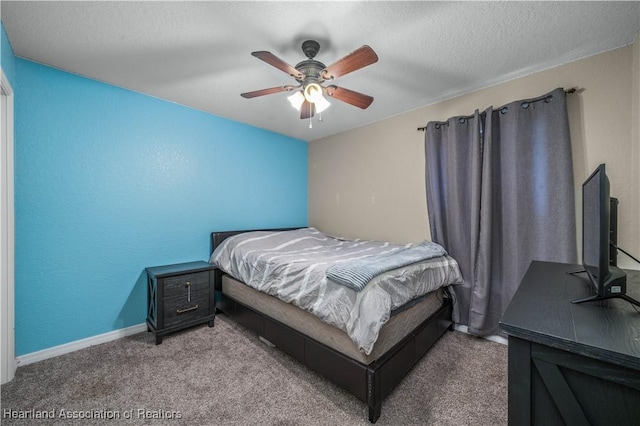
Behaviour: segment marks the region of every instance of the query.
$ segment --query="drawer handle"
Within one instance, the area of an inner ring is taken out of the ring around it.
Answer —
[[[197,304],[193,306],[188,308],[182,309],[177,309],[176,312],[177,314],[181,314],[184,313],[198,309],[199,305]]]

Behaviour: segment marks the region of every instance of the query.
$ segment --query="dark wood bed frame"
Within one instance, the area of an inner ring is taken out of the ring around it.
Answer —
[[[434,314],[419,325],[402,340],[369,365],[358,362],[272,318],[254,310],[222,293],[222,271],[217,268],[214,275],[216,308],[247,328],[255,332],[307,367],[353,394],[368,405],[368,417],[370,422],[375,423],[381,414],[382,401],[432,346],[445,331],[454,327],[451,320],[452,306],[450,297],[445,297],[442,306]],[[230,236],[249,231],[212,232],[211,237],[211,252],[223,241]],[[297,228],[281,228],[280,230],[288,230]]]

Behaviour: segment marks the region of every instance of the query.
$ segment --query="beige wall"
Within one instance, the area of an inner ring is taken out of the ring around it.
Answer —
[[[619,245],[636,256],[640,256],[640,117],[640,43],[637,38],[633,45],[611,51],[425,107],[348,132],[311,142],[308,150],[309,176],[309,224],[331,234],[360,238],[377,239],[399,242],[414,242],[430,238],[426,206],[424,175],[424,133],[416,130],[431,120],[445,120],[452,116],[470,114],[476,109],[503,105],[515,100],[539,96],[559,87],[578,88],[578,93],[567,96],[573,149],[576,198],[578,202],[582,181],[600,163],[605,161],[611,184],[611,194],[619,199]],[[624,267],[634,266],[625,262]]]

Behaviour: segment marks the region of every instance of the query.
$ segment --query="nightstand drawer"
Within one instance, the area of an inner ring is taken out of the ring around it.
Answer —
[[[201,292],[192,293],[190,302],[186,297],[182,297],[169,299],[165,299],[164,306],[164,319],[165,327],[169,327],[201,318],[210,315],[210,310],[209,301],[210,301],[209,292]]]
[[[165,299],[181,296],[186,296],[190,286],[190,290],[192,294],[196,292],[208,291],[209,287],[209,271],[205,271],[196,273],[180,275],[172,277],[163,278],[164,291],[163,295]]]

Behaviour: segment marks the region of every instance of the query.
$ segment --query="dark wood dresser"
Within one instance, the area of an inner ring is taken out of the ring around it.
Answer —
[[[204,261],[192,262],[146,268],[147,276],[147,329],[155,333],[156,344],[160,344],[165,334],[207,322],[211,328],[214,324],[215,312],[214,287],[214,275],[215,267]]]
[[[570,301],[591,295],[592,286],[584,274],[570,275],[566,272],[582,269],[577,265],[542,262],[533,262],[507,309],[500,324],[501,329],[509,335],[508,362],[508,425],[640,425],[640,312],[629,303],[620,299],[574,304]],[[640,279],[638,271],[625,271],[627,275],[627,294],[638,301],[640,294]]]

